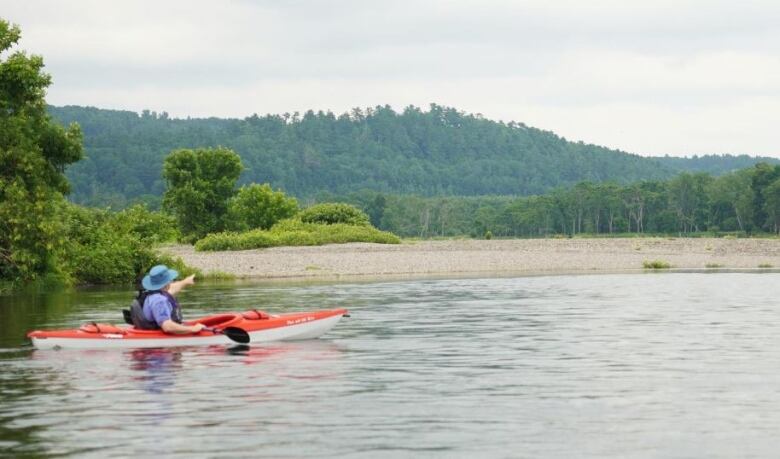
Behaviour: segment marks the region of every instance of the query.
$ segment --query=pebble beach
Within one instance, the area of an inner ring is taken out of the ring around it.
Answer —
[[[204,274],[223,273],[241,278],[274,279],[315,279],[489,276],[628,272],[645,270],[644,263],[658,261],[669,265],[671,270],[767,270],[780,268],[780,239],[667,238],[575,238],[569,239],[457,240],[409,241],[396,245],[361,243],[338,244],[322,246],[284,247],[239,251],[197,252],[189,245],[165,246],[160,251],[182,258],[185,263],[201,270]]]

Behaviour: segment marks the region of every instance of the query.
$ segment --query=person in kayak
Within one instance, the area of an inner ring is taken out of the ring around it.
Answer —
[[[191,326],[182,324],[181,309],[175,297],[184,287],[194,284],[194,274],[182,280],[175,281],[179,273],[175,270],[171,269],[164,265],[155,265],[142,280],[143,291],[139,293],[131,308],[131,315],[133,324],[136,328],[145,329],[160,329],[167,333],[180,334],[198,333],[204,328],[203,324],[197,323]]]

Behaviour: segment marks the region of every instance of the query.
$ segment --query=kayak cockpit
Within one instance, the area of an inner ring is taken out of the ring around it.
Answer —
[[[189,321],[183,322],[188,325],[192,325],[199,322],[208,328],[223,328],[235,325],[243,320],[243,317],[239,314],[219,314],[217,315],[209,316]]]

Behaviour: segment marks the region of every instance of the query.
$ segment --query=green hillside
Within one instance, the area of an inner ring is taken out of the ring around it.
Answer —
[[[682,162],[665,162],[579,142],[571,142],[552,133],[517,123],[500,123],[433,104],[427,112],[412,106],[399,113],[388,107],[352,111],[348,114],[316,113],[253,116],[243,119],[171,119],[164,113],[118,111],[76,106],[49,107],[49,113],[62,124],[79,123],[83,129],[86,158],[68,169],[67,174],[73,186],[72,199],[78,203],[123,207],[132,200],[156,201],[163,192],[161,169],[163,158],[174,149],[221,145],[236,150],[246,168],[240,182],[266,182],[302,199],[321,193],[342,194],[364,189],[397,194],[478,196],[483,195],[532,195],[584,181],[629,183],[646,179],[665,179],[686,168]]]

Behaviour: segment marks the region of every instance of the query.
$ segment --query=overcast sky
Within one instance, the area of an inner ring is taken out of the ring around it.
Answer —
[[[22,27],[21,49],[43,56],[54,81],[46,99],[53,105],[89,105],[103,108],[166,111],[175,117],[240,117],[315,109],[341,113],[351,108],[389,104],[398,110],[410,104],[426,107],[433,102],[498,120],[522,122],[566,137],[644,155],[729,153],[780,156],[780,1],[507,1],[485,0],[469,2],[337,0],[311,1],[138,1],[84,1],[0,0],[0,16]]]

